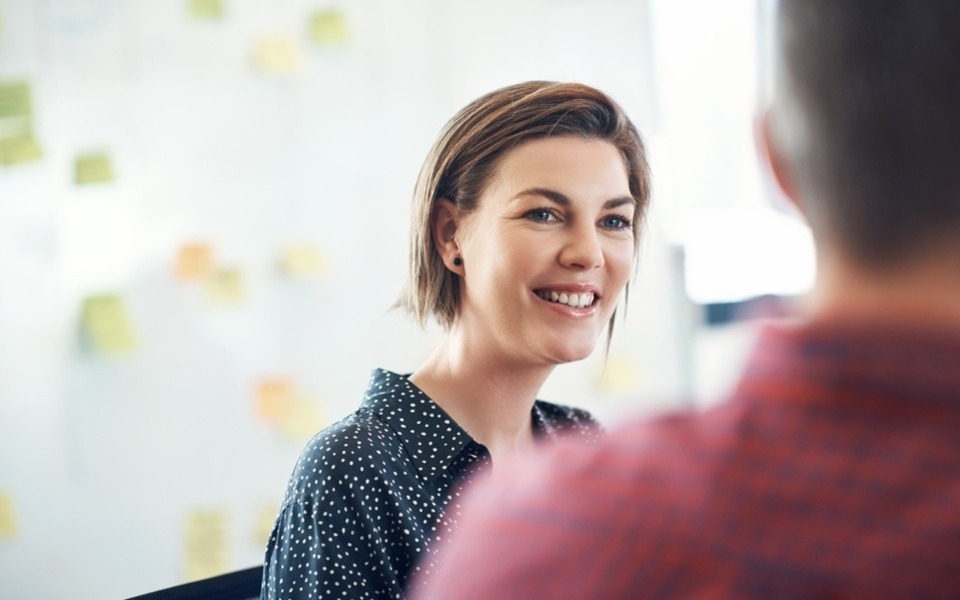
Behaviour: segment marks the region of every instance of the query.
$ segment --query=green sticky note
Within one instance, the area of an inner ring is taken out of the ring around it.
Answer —
[[[116,295],[107,294],[87,297],[84,302],[82,313],[82,330],[91,350],[105,354],[122,354],[135,349],[136,343],[133,327],[120,297]]]
[[[215,509],[198,509],[187,515],[185,534],[185,546],[184,551],[186,580],[191,581],[212,577],[222,574],[228,570],[229,530],[227,516],[223,510]]]
[[[348,40],[349,35],[346,20],[342,12],[337,9],[325,9],[314,13],[312,18],[310,31],[312,40],[319,45],[328,46],[344,45]]]
[[[10,137],[4,137],[0,138],[0,164],[5,165],[11,165],[39,160],[42,156],[42,151],[38,143],[31,132]]]
[[[16,538],[17,530],[17,523],[13,500],[10,496],[5,493],[0,492],[0,540]]]
[[[224,9],[222,0],[188,0],[188,6],[191,16],[196,19],[203,20],[213,20],[221,18],[224,13]]]
[[[216,303],[223,304],[232,304],[241,301],[243,297],[243,276],[240,270],[232,267],[220,267],[213,270],[209,275],[207,281],[207,295],[210,300]]]
[[[107,183],[113,181],[113,172],[109,156],[105,153],[89,153],[79,155],[76,160],[75,167],[75,184],[80,185]]]
[[[30,88],[28,83],[24,81],[0,81],[0,119],[15,117],[29,117],[32,112],[32,106]]]

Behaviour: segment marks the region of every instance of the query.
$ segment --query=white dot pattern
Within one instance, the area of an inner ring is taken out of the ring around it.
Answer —
[[[409,376],[378,369],[373,374],[362,405],[356,412],[316,434],[303,451],[293,472],[266,551],[261,600],[279,600],[317,598],[402,598],[407,581],[433,543],[446,538],[456,525],[461,483],[489,465],[491,456],[422,391],[409,381]],[[538,401],[532,410],[532,423],[538,438],[551,439],[566,434],[596,440],[603,432],[587,412]]]

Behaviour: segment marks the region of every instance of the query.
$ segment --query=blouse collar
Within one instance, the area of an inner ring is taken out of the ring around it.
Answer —
[[[428,482],[440,476],[450,464],[468,445],[476,443],[445,411],[409,380],[409,374],[403,375],[382,369],[374,369],[361,409],[370,410],[392,429],[402,442],[420,477]]]
[[[432,481],[447,469],[454,459],[470,445],[483,448],[435,402],[419,388],[409,380],[410,374],[401,375],[384,369],[374,369],[361,409],[370,410],[392,429],[400,439],[422,479]],[[544,412],[544,403],[537,400],[531,412],[532,426],[537,437],[550,439],[557,436],[559,432]]]

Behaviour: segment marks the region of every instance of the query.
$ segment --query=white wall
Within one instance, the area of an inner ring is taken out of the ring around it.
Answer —
[[[652,88],[647,9],[643,0],[420,0],[388,1],[224,0],[225,16],[211,23],[190,19],[186,0],[0,0],[0,81],[25,78],[33,88],[36,134],[45,154],[39,162],[0,167],[0,496],[11,500],[16,531],[0,535],[0,596],[7,598],[121,598],[181,582],[187,575],[186,518],[194,510],[213,509],[226,519],[225,568],[253,566],[262,558],[261,512],[275,508],[304,439],[286,437],[255,415],[254,386],[265,376],[285,375],[320,403],[329,423],[358,405],[371,367],[412,371],[437,338],[389,310],[405,272],[408,202],[419,163],[443,122],[470,99],[501,85],[527,79],[580,80],[617,96],[656,147],[657,112]],[[602,352],[579,364],[559,368],[542,393],[550,401],[586,406],[611,425],[626,411],[666,407],[688,386],[678,325],[687,314],[673,258],[661,238],[655,206],[626,322],[618,324],[606,379],[601,379]],[[208,303],[200,287],[176,280],[172,265],[179,245],[197,239],[210,241],[219,261],[242,268],[246,287],[243,302],[226,308]],[[80,342],[80,310],[84,296],[107,291],[122,297],[140,342],[134,353],[116,358],[85,352]],[[329,262],[328,273],[316,281],[290,282],[275,273],[276,252],[289,240],[316,243]],[[300,50],[300,69],[295,75],[262,73],[251,67],[251,49],[258,36],[275,33],[290,34]],[[314,48],[305,32],[313,10],[330,6],[343,9],[351,39],[344,48]],[[78,188],[72,181],[73,158],[89,148],[109,151],[116,178],[111,184]]]

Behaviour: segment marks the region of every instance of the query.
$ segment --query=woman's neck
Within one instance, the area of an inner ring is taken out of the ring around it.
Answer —
[[[468,346],[461,331],[454,329],[448,333],[435,351],[410,377],[411,382],[418,386],[475,440],[487,447],[495,464],[501,460],[532,445],[531,411],[537,395],[546,378],[553,371],[553,366],[520,366],[504,357]]]

